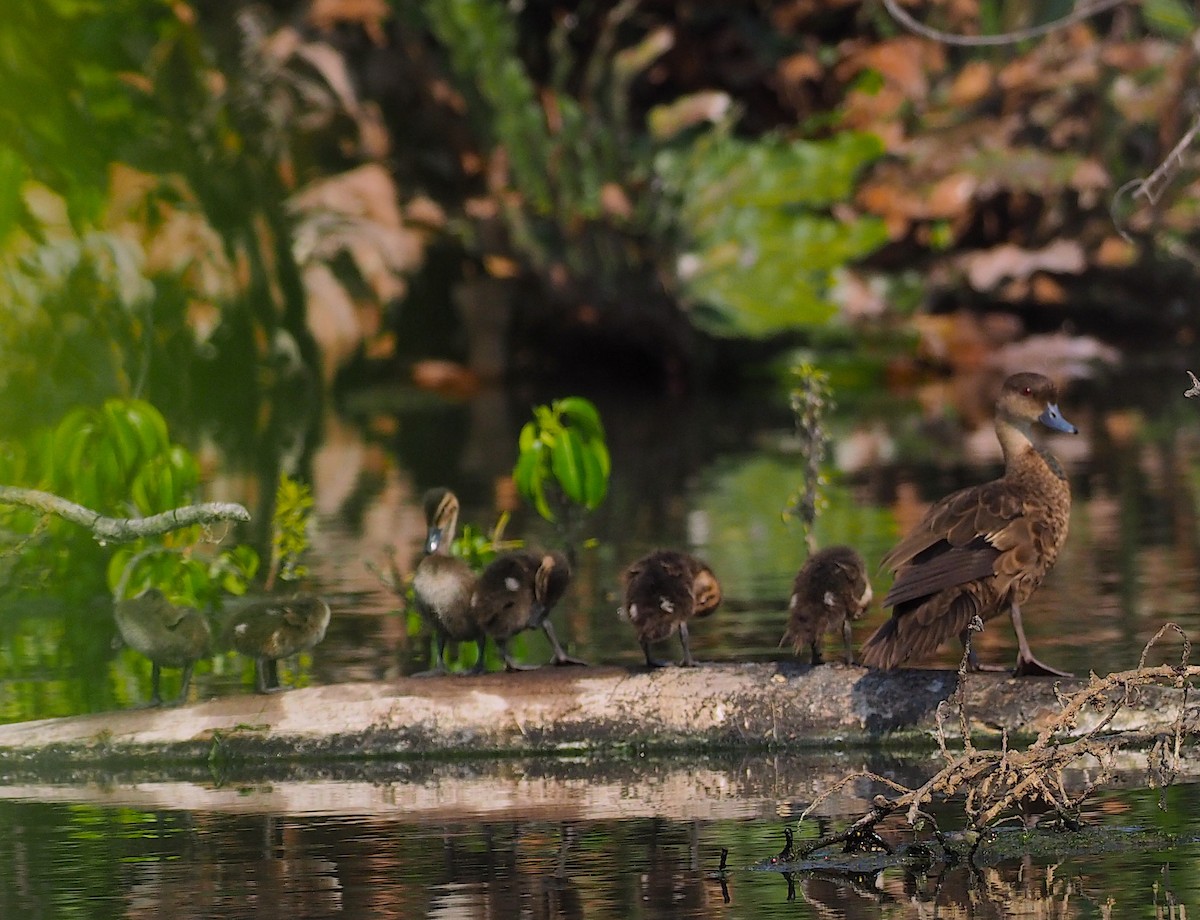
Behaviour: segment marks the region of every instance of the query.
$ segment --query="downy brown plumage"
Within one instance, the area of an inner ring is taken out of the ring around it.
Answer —
[[[449,555],[448,550],[455,536],[460,505],[454,493],[443,488],[435,488],[426,492],[422,500],[428,529],[424,550],[425,554],[416,567],[413,580],[413,594],[416,608],[435,635],[435,658],[431,669],[414,675],[420,677],[447,673],[444,657],[446,642],[474,640],[478,648],[478,658],[472,673],[483,673],[486,638],[471,611],[471,598],[476,586],[476,575],[463,560]]]
[[[472,615],[484,633],[496,642],[508,670],[528,670],[537,666],[519,664],[513,659],[507,643],[522,630],[542,628],[553,648],[552,663],[556,665],[587,664],[582,660],[568,656],[560,644],[548,617],[555,604],[560,600],[570,583],[571,571],[566,555],[558,552],[544,553],[522,550],[503,554],[490,563],[478,579],[471,602]]]
[[[1055,562],[1067,536],[1070,508],[1068,480],[1054,456],[1032,443],[1032,425],[1036,421],[1052,429],[1070,433],[1078,431],[1058,412],[1056,388],[1051,380],[1037,373],[1018,373],[1006,379],[996,405],[995,428],[1005,458],[1005,472],[1001,479],[955,492],[934,504],[919,525],[883,558],[882,564],[896,572],[895,582],[882,604],[893,609],[892,616],[864,644],[860,660],[869,666],[889,669],[930,654],[951,636],[966,638],[967,626],[976,615],[986,620],[1009,611],[1019,644],[1016,674],[1067,674],[1040,663],[1031,652],[1022,626],[1021,609]]]
[[[710,615],[721,602],[721,587],[714,574],[706,564],[690,554],[672,550],[658,550],[632,563],[623,574],[624,604],[619,613],[633,625],[649,667],[659,667],[667,663],[652,658],[650,644],[667,638],[678,630],[683,651],[682,666],[694,666],[695,662],[690,651],[688,625],[689,620]]]
[[[311,649],[323,641],[331,616],[330,608],[322,598],[311,595],[302,594],[289,597],[270,598],[254,601],[237,609],[228,619],[224,632],[226,643],[240,654],[255,660],[255,686],[258,693],[272,693],[280,690],[277,661]]]
[[[849,546],[833,546],[813,553],[796,575],[789,604],[789,622],[782,643],[792,644],[798,656],[807,650],[811,652],[812,665],[822,664],[821,643],[825,632],[836,629],[841,632],[844,643],[844,659],[847,664],[852,664],[851,623],[862,616],[873,596],[864,560],[858,552]]]

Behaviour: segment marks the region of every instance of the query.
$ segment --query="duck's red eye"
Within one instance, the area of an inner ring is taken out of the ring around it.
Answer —
[[[1032,396],[1032,388],[1027,386],[1022,389],[1022,394],[1026,396]]]

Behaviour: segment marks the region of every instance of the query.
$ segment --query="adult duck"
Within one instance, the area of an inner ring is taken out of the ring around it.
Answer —
[[[517,664],[508,648],[509,641],[522,630],[542,628],[553,649],[552,663],[556,665],[586,665],[584,661],[567,655],[559,642],[548,616],[565,592],[571,580],[571,570],[566,556],[560,552],[544,553],[523,550],[503,554],[490,563],[479,577],[471,602],[473,617],[484,633],[495,641],[509,671],[533,669],[537,666]]]
[[[789,620],[783,642],[793,645],[797,655],[809,649],[813,666],[822,664],[821,642],[826,631],[839,630],[843,639],[845,664],[853,664],[852,643],[852,622],[861,618],[873,596],[865,561],[853,547],[839,545],[820,550],[809,557],[796,575],[789,603]]]
[[[114,605],[114,618],[120,636],[124,643],[147,657],[152,662],[151,679],[152,692],[151,706],[163,705],[161,693],[161,668],[182,668],[181,688],[173,706],[186,700],[195,663],[209,654],[212,638],[211,628],[205,616],[194,607],[174,605],[158,588],[149,588],[132,598],[117,600]],[[124,577],[118,597],[126,584]]]
[[[324,639],[331,616],[330,606],[320,597],[302,594],[291,597],[271,598],[252,602],[238,608],[226,623],[224,634],[227,645],[255,662],[255,686],[258,693],[267,694],[282,690],[278,677],[278,660],[312,649]]]
[[[413,594],[416,608],[435,635],[435,658],[431,669],[414,675],[421,677],[447,673],[444,657],[446,642],[472,640],[477,643],[478,657],[473,673],[483,673],[486,638],[471,609],[471,600],[476,584],[476,575],[463,560],[449,555],[448,550],[455,536],[460,505],[453,492],[443,488],[434,488],[424,494],[423,503],[427,526],[424,555],[416,567],[413,580]]]
[[[885,556],[881,563],[897,575],[882,605],[892,608],[892,616],[863,645],[861,660],[870,667],[891,668],[933,652],[947,638],[958,635],[966,643],[968,626],[977,615],[985,621],[1009,610],[1018,642],[1017,674],[1070,675],[1042,663],[1032,654],[1022,625],[1021,610],[1055,562],[1067,537],[1071,494],[1065,474],[1054,456],[1032,443],[1033,422],[1067,434],[1078,432],[1058,411],[1056,386],[1046,376],[1025,372],[1007,378],[995,407],[995,430],[1003,452],[1006,472],[995,481],[957,491],[935,503],[915,529]],[[972,650],[970,666],[979,667]]]
[[[631,564],[623,573],[624,603],[619,613],[633,625],[649,667],[660,667],[668,663],[653,658],[650,649],[652,643],[667,639],[674,632],[678,631],[683,652],[681,666],[690,667],[696,664],[690,649],[688,624],[692,619],[708,616],[719,606],[722,597],[720,584],[712,571],[705,563],[688,553],[672,550],[657,550]]]

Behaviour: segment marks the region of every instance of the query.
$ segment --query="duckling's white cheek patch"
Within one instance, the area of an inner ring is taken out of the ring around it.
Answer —
[[[631,621],[636,621],[639,615],[637,605],[632,603],[628,609],[628,616]]]
[[[245,634],[248,628],[248,624],[244,623],[239,623],[235,628],[235,633],[240,636]]]
[[[674,613],[674,605],[667,597],[660,597],[659,607],[665,612],[670,613]]]
[[[511,592],[515,592],[519,590],[520,585],[517,579],[512,577],[507,577],[505,580],[505,587]]]
[[[826,591],[823,599],[824,605],[830,607],[834,606],[836,601],[834,595],[832,591]]]

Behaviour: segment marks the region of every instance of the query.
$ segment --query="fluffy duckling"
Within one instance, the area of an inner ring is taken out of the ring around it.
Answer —
[[[117,628],[124,643],[149,658],[152,663],[152,706],[163,705],[160,689],[161,668],[182,668],[181,690],[173,704],[180,704],[186,699],[195,662],[209,654],[212,638],[211,629],[205,616],[195,608],[175,606],[158,588],[150,588],[133,598],[116,601],[114,605],[114,617]]]
[[[587,664],[581,660],[567,655],[560,644],[549,619],[549,613],[566,591],[572,575],[566,555],[556,552],[543,554],[530,551],[517,551],[503,554],[490,563],[478,579],[471,603],[473,615],[483,632],[495,641],[509,671],[533,669],[537,667],[517,664],[509,652],[508,643],[513,636],[526,629],[542,628],[553,648],[552,662],[556,665]]]
[[[255,691],[265,694],[283,690],[279,683],[277,661],[313,648],[323,640],[331,617],[330,607],[323,599],[310,595],[299,595],[288,598],[274,598],[252,602],[238,610],[227,622],[224,635],[228,645],[241,654],[255,659]]]
[[[976,615],[986,621],[1008,610],[1020,645],[1015,673],[1070,676],[1034,658],[1022,627],[1021,609],[1053,565],[1067,537],[1071,494],[1066,477],[1055,457],[1032,443],[1032,426],[1035,421],[1057,432],[1076,433],[1077,429],[1060,415],[1054,382],[1037,373],[1017,373],[1005,381],[996,406],[995,430],[1004,454],[1005,472],[1000,479],[953,493],[934,504],[914,530],[884,557],[882,564],[896,572],[895,582],[882,604],[893,609],[892,616],[868,640],[862,650],[862,662],[873,667],[892,668],[935,651],[946,639],[957,635],[966,642],[967,626]],[[978,668],[972,649],[970,666]]]
[[[655,660],[650,653],[651,643],[663,640],[678,630],[683,651],[682,666],[689,667],[696,664],[691,654],[687,624],[689,620],[711,614],[719,605],[722,597],[720,585],[714,574],[706,564],[690,554],[671,550],[658,550],[632,563],[623,574],[624,604],[619,612],[635,629],[649,667],[662,667],[666,662]]]
[[[479,655],[472,673],[483,673],[486,638],[471,610],[471,599],[475,590],[476,575],[463,560],[449,555],[448,550],[455,536],[460,503],[452,492],[442,487],[426,491],[423,501],[428,530],[423,557],[416,567],[413,580],[414,603],[422,617],[435,634],[436,652],[432,668],[416,675],[421,677],[447,673],[444,657],[447,641],[475,640]]]
[[[844,642],[845,664],[852,664],[851,622],[862,617],[873,595],[862,555],[849,546],[832,546],[812,554],[796,575],[789,605],[789,622],[783,641],[794,646],[797,656],[805,649],[811,649],[811,663],[816,666],[822,663],[821,639],[828,630],[840,629]]]

